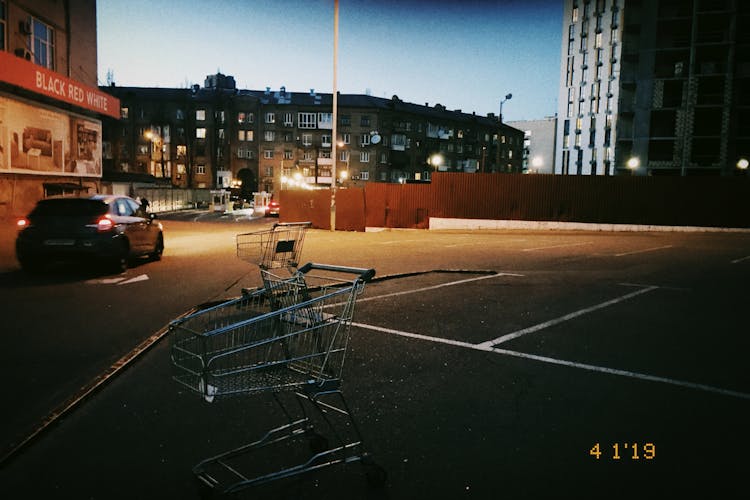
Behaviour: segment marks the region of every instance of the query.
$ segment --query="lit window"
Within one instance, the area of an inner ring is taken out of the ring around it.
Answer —
[[[265,123],[266,123],[270,124],[275,123],[275,113],[271,112],[267,112],[265,116]]]
[[[206,173],[205,166],[206,165],[197,165],[196,168],[196,174],[200,175],[204,175]]]
[[[205,138],[206,136],[206,128],[201,128],[203,127],[199,128],[196,128],[196,138]]]
[[[196,120],[199,121],[205,121],[205,119],[206,113],[204,109],[200,109],[196,110]]]

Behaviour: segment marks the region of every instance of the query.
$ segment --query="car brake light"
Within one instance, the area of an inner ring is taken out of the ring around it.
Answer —
[[[105,232],[110,230],[114,228],[114,223],[109,215],[105,215],[97,221],[97,230],[101,232]]]

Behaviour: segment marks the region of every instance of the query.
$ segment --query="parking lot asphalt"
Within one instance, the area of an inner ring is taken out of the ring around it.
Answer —
[[[440,240],[444,248],[479,247],[469,258],[436,264],[425,232],[399,232],[386,239],[370,239],[356,258],[342,256],[342,264],[359,265],[370,260],[393,261],[382,267],[387,278],[370,283],[357,304],[342,386],[374,459],[389,473],[385,488],[369,488],[358,465],[332,467],[246,491],[242,498],[404,498],[541,498],[585,496],[664,498],[706,494],[714,498],[745,498],[750,408],[750,381],[745,358],[748,347],[746,312],[750,237],[739,235],[632,235],[597,243],[593,252],[586,249],[599,234],[547,235],[542,240],[520,233],[456,233]],[[209,403],[173,383],[167,336],[0,470],[0,483],[11,498],[200,498],[190,469],[200,460],[255,438],[283,421],[266,396],[238,397]],[[318,231],[307,238],[307,253],[313,261],[328,258],[333,235]],[[281,447],[261,460],[275,471],[300,451]],[[541,252],[554,253],[552,260],[534,260]],[[405,251],[382,254],[394,245]]]

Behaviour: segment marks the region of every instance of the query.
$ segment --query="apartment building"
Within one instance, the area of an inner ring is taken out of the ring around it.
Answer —
[[[750,127],[748,123],[750,99],[750,36],[741,27],[750,17],[750,3],[740,0],[564,0],[562,52],[555,173],[577,175],[744,175],[750,151]]]
[[[99,90],[97,83],[96,0],[82,0],[74,2],[53,2],[42,0],[0,0],[0,218],[25,214],[37,200],[49,195],[99,191],[101,186],[102,166],[102,117],[119,115],[119,104],[116,98]]]
[[[557,117],[546,117],[542,119],[532,120],[510,121],[506,123],[524,132],[524,138],[522,162],[522,172],[532,174],[553,174],[555,170],[555,146],[557,122]]]
[[[207,77],[203,87],[196,85],[189,88],[153,88],[108,86],[101,89],[121,100],[119,117],[104,122],[104,179],[136,181],[147,179],[166,186],[205,189],[217,188],[222,189],[242,185],[257,187],[258,157],[255,147],[260,113],[258,99],[246,92],[237,90],[232,76],[218,74]]]
[[[494,115],[482,116],[447,109],[441,105],[418,105],[401,101],[397,96],[387,99],[363,95],[338,94],[336,158],[333,158],[333,128],[332,95],[318,92],[291,92],[286,89],[238,90],[231,75],[208,75],[203,86],[189,89],[137,88],[110,86],[101,89],[119,98],[122,104],[122,118],[105,122],[105,168],[117,174],[126,171],[152,175],[176,186],[198,188],[234,188],[249,193],[256,191],[275,192],[283,188],[310,188],[331,186],[335,163],[336,182],[345,186],[361,186],[367,182],[428,182],[433,171],[488,172],[521,172],[523,132],[499,122]]]

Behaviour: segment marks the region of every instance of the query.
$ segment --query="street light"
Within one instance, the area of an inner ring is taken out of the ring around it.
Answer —
[[[346,148],[346,143],[342,140],[336,142],[340,150],[341,155],[344,159],[346,165],[346,169],[339,174],[340,182],[343,186],[345,180],[348,178],[349,172],[349,161],[350,161],[349,157],[350,153]]]
[[[502,111],[504,102],[505,102],[511,99],[512,98],[512,94],[510,93],[508,93],[502,101],[501,99],[500,106],[499,117],[499,121],[502,122]]]
[[[628,159],[626,164],[629,169],[633,170],[637,169],[640,165],[640,159],[637,157],[632,157]]]
[[[163,141],[159,133],[155,132],[152,129],[145,132],[145,137],[150,141],[152,145],[151,150],[151,156],[153,160],[153,153],[155,145],[159,144],[160,150],[160,160],[161,176],[164,177],[165,176],[164,165],[164,146]]]
[[[750,163],[747,158],[741,158],[737,161],[736,165],[738,169],[743,170],[747,170]]]
[[[435,171],[437,171],[441,165],[442,165],[444,160],[443,156],[439,153],[436,153],[431,155],[428,159],[428,163],[432,166]]]

